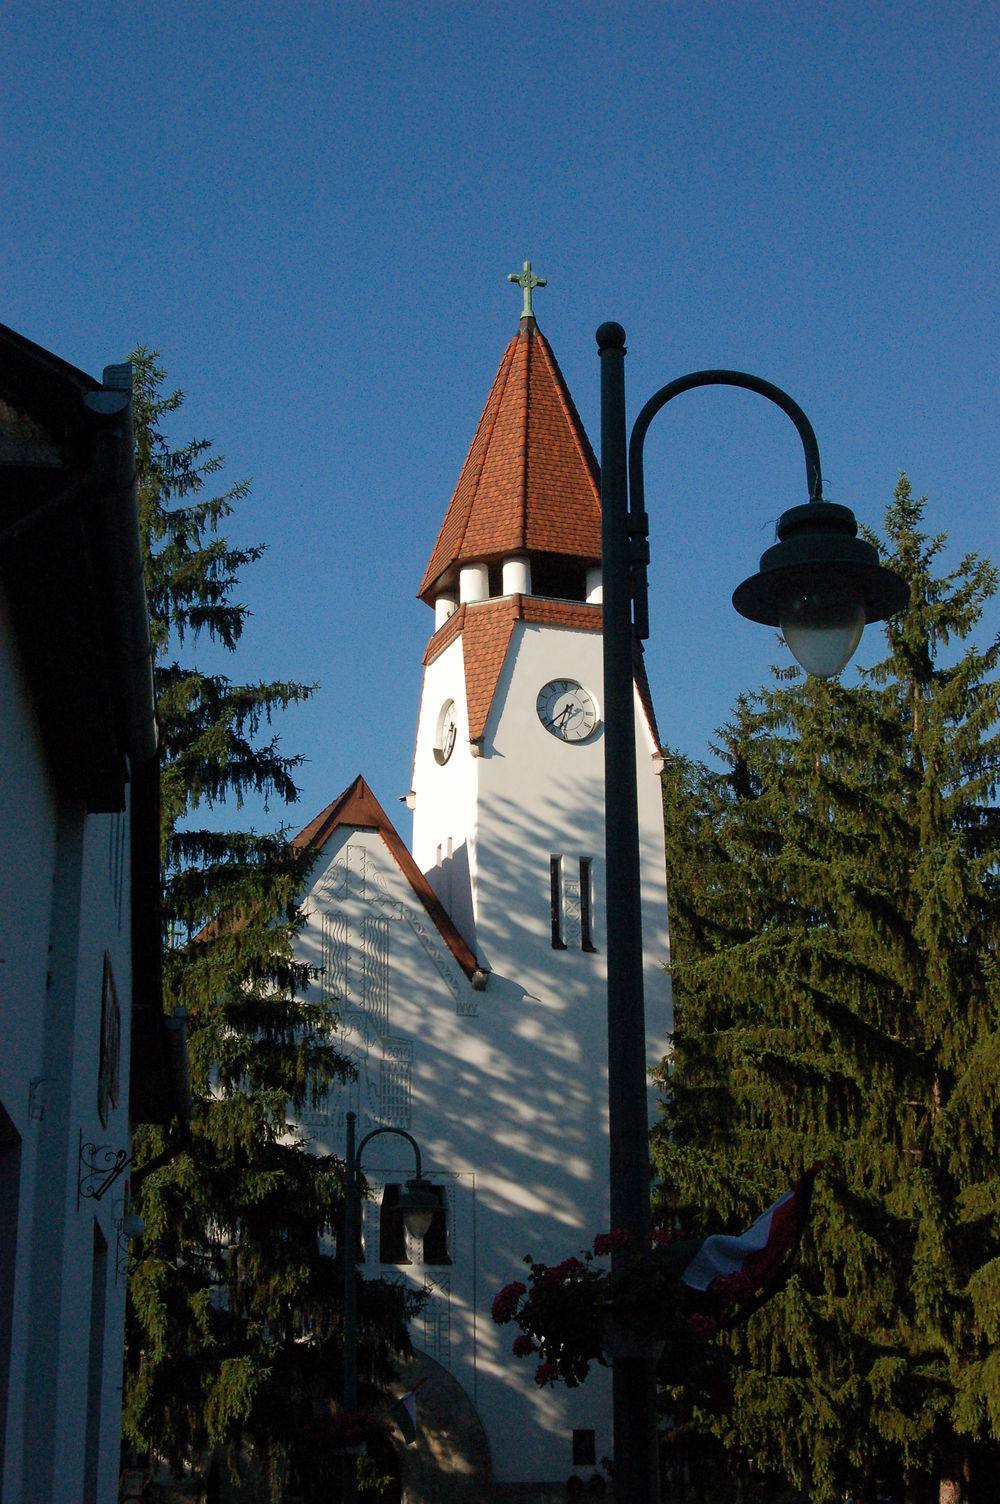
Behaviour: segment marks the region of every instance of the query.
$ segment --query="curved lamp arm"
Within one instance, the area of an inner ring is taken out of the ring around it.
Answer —
[[[647,431],[653,419],[666,404],[680,394],[702,386],[722,385],[746,389],[767,398],[782,410],[793,422],[801,439],[805,456],[809,502],[822,502],[822,480],[820,458],[814,430],[801,407],[781,388],[749,373],[721,368],[689,373],[663,386],[645,403],[634,424],[628,448],[630,567],[636,636],[644,639],[649,637],[647,567],[649,560],[648,542],[648,522],[644,500],[643,448]]]
[[[354,1152],[354,1169],[356,1173],[360,1173],[360,1165],[362,1150],[374,1138],[381,1135],[393,1135],[403,1138],[408,1141],[414,1150],[415,1160],[415,1179],[422,1179],[421,1164],[421,1153],[418,1143],[412,1135],[405,1130],[389,1126],[383,1126],[370,1131],[358,1144]]]
[[[686,391],[709,385],[725,385],[749,390],[765,397],[779,407],[793,422],[801,438],[806,462],[808,495],[810,500],[822,500],[821,467],[817,441],[811,424],[801,407],[779,387],[749,373],[723,369],[712,369],[687,374],[663,386],[645,403],[634,424],[629,447],[629,476],[633,510],[642,510],[644,503],[642,452],[646,434],[652,420],[669,401]]]

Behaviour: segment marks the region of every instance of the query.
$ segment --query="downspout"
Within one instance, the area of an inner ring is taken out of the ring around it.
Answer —
[[[106,479],[108,501],[103,513],[109,547],[108,569],[114,585],[111,591],[115,645],[122,670],[125,693],[124,716],[125,749],[133,762],[146,762],[156,755],[158,741],[153,680],[153,663],[138,518],[137,478],[132,413],[132,370],[130,362],[105,367],[102,388],[83,394],[84,405],[96,421],[95,466]]]

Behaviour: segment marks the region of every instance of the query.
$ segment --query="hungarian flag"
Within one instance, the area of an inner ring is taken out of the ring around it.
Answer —
[[[426,1381],[426,1376],[420,1379],[403,1395],[395,1402],[389,1413],[389,1418],[401,1433],[406,1446],[416,1441],[416,1392]]]
[[[692,1289],[719,1295],[728,1294],[740,1301],[776,1286],[787,1271],[790,1259],[807,1220],[814,1181],[822,1162],[817,1162],[780,1198],[761,1215],[748,1230],[740,1235],[712,1235],[703,1242],[682,1273],[681,1280]]]

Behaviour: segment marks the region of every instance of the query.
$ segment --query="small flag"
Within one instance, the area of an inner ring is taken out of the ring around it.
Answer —
[[[389,1413],[390,1420],[399,1430],[406,1445],[414,1443],[416,1439],[416,1392],[426,1381],[426,1375],[420,1379],[402,1396],[395,1402]]]
[[[717,1280],[732,1283],[737,1276],[747,1293],[763,1290],[784,1273],[786,1259],[796,1246],[807,1218],[815,1176],[821,1165],[818,1161],[781,1197],[760,1216],[750,1228],[739,1236],[713,1235],[704,1241],[683,1272],[682,1281],[692,1289],[709,1292]]]

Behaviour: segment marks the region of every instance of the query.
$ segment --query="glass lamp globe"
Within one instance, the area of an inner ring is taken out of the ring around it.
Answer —
[[[404,1223],[407,1231],[412,1238],[422,1240],[430,1229],[433,1213],[428,1210],[411,1210],[404,1211]]]
[[[808,675],[824,679],[836,676],[850,661],[861,639],[866,617],[864,601],[858,596],[819,587],[810,591],[793,595],[784,605],[780,618],[780,627],[788,648]]]
[[[400,1198],[398,1204],[407,1233],[414,1239],[423,1239],[430,1228],[434,1213],[440,1207],[440,1201],[431,1183],[421,1176],[407,1182],[405,1191]]]

